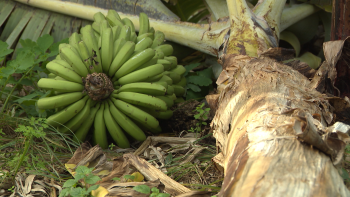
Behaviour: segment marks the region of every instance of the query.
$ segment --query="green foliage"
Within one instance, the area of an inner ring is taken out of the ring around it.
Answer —
[[[74,179],[70,179],[65,182],[63,186],[64,189],[60,193],[59,197],[69,196],[74,197],[86,197],[91,196],[91,191],[95,190],[100,186],[98,185],[93,185],[100,180],[102,180],[97,176],[92,174],[92,172],[94,168],[89,168],[85,166],[78,166],[75,172],[76,172]],[[79,180],[80,182],[81,178],[84,185],[80,185]]]
[[[199,63],[194,63],[196,64],[192,64],[185,66],[186,70],[185,74],[183,75],[186,77],[187,83],[186,87],[187,91],[186,96],[186,100],[195,99],[199,99],[204,97],[208,94],[210,89],[212,89],[212,83],[213,83],[212,79],[213,75],[212,68],[208,68],[200,71],[192,72],[191,71],[196,68],[201,64]]]
[[[131,175],[124,175],[124,177],[123,178],[128,181],[129,180],[133,181],[135,178],[135,176]]]
[[[210,108],[207,108],[203,109],[203,108],[205,104],[203,103],[199,105],[198,105],[195,110],[192,110],[198,113],[194,115],[194,118],[200,122],[196,123],[196,127],[195,128],[191,127],[192,128],[188,131],[198,133],[202,131],[201,127],[203,126],[201,125],[206,125],[208,124],[204,121],[208,119],[208,115],[209,115]]]
[[[145,185],[138,185],[132,188],[134,189],[134,190],[141,193],[146,194],[150,194],[150,197],[169,197],[170,195],[171,194],[161,193],[160,193],[159,189],[155,187],[154,186],[151,190],[149,186]]]
[[[29,39],[19,41],[23,47],[18,49],[15,59],[6,62],[6,66],[0,68],[0,87],[2,87],[0,91],[0,100],[5,99],[1,113],[8,109],[8,105],[16,104],[16,108],[20,108],[17,115],[20,113],[25,112],[30,116],[46,117],[45,111],[36,111],[35,104],[36,100],[41,97],[45,97],[50,92],[46,93],[36,89],[28,93],[23,87],[24,85],[36,87],[36,83],[41,77],[46,77],[48,72],[45,67],[46,64],[49,58],[52,58],[58,54],[58,47],[60,43],[68,43],[68,38],[57,43],[53,43],[53,38],[48,34],[38,38],[36,42]],[[0,41],[0,60],[4,60],[6,55],[9,55],[13,50],[7,49],[8,45],[4,42]],[[21,98],[14,96],[22,90],[24,90],[28,95]],[[18,79],[14,78],[14,74],[18,74],[22,78]],[[5,86],[9,84],[12,86]]]
[[[108,146],[110,150],[113,150],[113,147],[117,146],[112,143]]]

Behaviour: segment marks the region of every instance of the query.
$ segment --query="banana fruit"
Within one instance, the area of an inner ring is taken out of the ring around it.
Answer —
[[[63,133],[72,135],[75,141],[80,142],[91,136],[94,143],[98,144],[103,148],[107,148],[109,143],[116,143],[119,147],[126,148],[130,146],[129,140],[143,141],[146,139],[145,130],[155,133],[161,132],[158,119],[169,119],[172,115],[171,106],[182,99],[175,96],[184,96],[186,81],[183,76],[187,69],[178,64],[176,57],[170,56],[173,51],[172,45],[164,44],[165,37],[162,32],[154,30],[150,25],[147,15],[143,13],[140,14],[139,33],[135,32],[135,27],[131,20],[127,18],[121,19],[117,12],[113,10],[109,10],[106,16],[101,13],[95,13],[93,25],[87,25],[80,29],[80,33],[73,33],[69,39],[69,44],[60,44],[58,56],[45,66],[49,72],[48,78],[43,78],[38,81],[38,87],[53,92],[48,97],[40,98],[36,104],[39,109],[46,110],[54,109],[55,113],[46,119],[48,123]]]

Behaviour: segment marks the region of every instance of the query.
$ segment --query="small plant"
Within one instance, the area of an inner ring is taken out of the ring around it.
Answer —
[[[195,128],[191,127],[190,132],[198,133],[202,131],[202,125],[206,125],[208,124],[204,121],[208,119],[208,115],[209,115],[210,108],[207,108],[203,109],[204,105],[204,103],[201,103],[203,104],[197,106],[195,110],[192,110],[198,113],[193,117],[200,122],[196,123],[196,127]]]
[[[141,193],[146,194],[150,194],[150,196],[148,197],[169,197],[170,195],[171,194],[161,193],[160,193],[158,188],[154,187],[151,190],[149,186],[145,185],[138,185],[132,188],[134,189],[134,190]]]
[[[213,81],[212,80],[213,72],[211,67],[203,70],[194,72],[189,72],[200,65],[200,63],[194,63],[196,64],[192,64],[185,66],[186,70],[185,74],[184,75],[186,78],[187,83],[186,87],[187,89],[186,96],[186,100],[203,98],[204,97],[209,93],[209,90],[213,88],[212,85]]]
[[[63,186],[64,189],[62,191],[59,196],[60,197],[70,196],[73,197],[90,197],[92,191],[97,189],[100,185],[94,185],[97,181],[102,180],[97,176],[92,174],[93,168],[89,168],[85,166],[78,166],[75,172],[76,173],[74,179],[70,179],[65,182]],[[83,185],[80,185],[79,182],[82,178]]]
[[[59,44],[64,42],[67,43],[68,39],[63,40],[57,43],[53,43],[54,39],[50,35],[46,34],[41,37],[35,42],[29,39],[19,41],[23,47],[18,49],[14,53],[15,59],[5,62],[6,56],[13,52],[12,48],[7,50],[8,46],[6,42],[0,41],[0,62],[3,60],[6,65],[0,68],[0,100],[4,99],[0,114],[12,108],[13,105],[21,110],[16,110],[18,114],[25,111],[28,116],[35,116],[44,117],[46,116],[45,111],[36,111],[35,104],[37,98],[48,96],[45,93],[36,88],[36,83],[41,77],[46,76],[48,72],[45,68],[48,58],[58,55],[58,48]],[[16,96],[20,91],[24,91],[27,95],[19,98],[15,100]],[[30,92],[23,88],[23,86],[31,86],[35,88]],[[18,74],[22,77],[15,80],[14,74]],[[7,84],[11,84],[11,86],[7,86]]]
[[[112,150],[113,150],[113,146],[114,148],[115,146],[112,142],[109,146],[109,149]]]

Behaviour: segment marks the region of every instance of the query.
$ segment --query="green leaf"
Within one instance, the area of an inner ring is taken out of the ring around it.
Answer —
[[[173,158],[172,154],[170,152],[165,159],[165,165],[170,164],[172,162]],[[153,188],[152,187],[152,189],[153,189]]]
[[[310,68],[316,69],[320,66],[321,62],[321,58],[309,52],[305,52],[304,54],[297,58],[294,58],[298,60],[299,60],[308,64]]]
[[[151,189],[152,193],[159,193],[159,189],[155,187],[154,187]],[[171,155],[171,154],[172,153],[168,154]]]
[[[35,93],[27,95],[16,100],[13,102],[16,102],[20,104],[25,101],[31,100],[36,97],[42,95],[40,93],[36,92]]]
[[[186,66],[184,66],[186,70],[186,71],[183,76],[185,76],[193,69],[199,66],[200,64],[201,63],[197,63],[193,64],[190,64]]]
[[[73,188],[70,192],[70,196],[75,197],[84,197],[89,194],[86,190],[80,187],[76,187],[78,188]]]
[[[135,178],[135,176],[129,175],[124,175],[124,177],[123,178],[127,180],[130,179],[130,180],[134,180]]]
[[[115,181],[119,181],[122,180],[118,177],[115,177],[111,180]]]
[[[190,83],[191,83],[201,86],[210,86],[208,85],[212,84],[212,80],[209,78],[201,76],[190,76],[186,78],[188,79],[186,80]]]
[[[150,192],[150,188],[146,185],[138,185],[132,188],[134,189],[134,190],[141,193],[145,194],[149,194]]]
[[[48,56],[50,57],[53,56],[57,55],[59,52],[59,45],[62,43],[67,43],[68,45],[69,41],[69,38],[64,38],[66,39],[63,39],[60,41],[51,45],[49,48],[50,52]]]
[[[34,85],[33,84],[32,80],[27,79],[23,79],[20,83],[20,84],[30,86]]]
[[[212,78],[213,74],[212,68],[208,68],[200,71],[195,72],[197,73],[197,75],[209,78],[210,80]]]
[[[187,88],[188,86],[192,91],[196,92],[200,92],[201,90],[202,89],[198,86],[193,84],[187,84]]]
[[[48,34],[47,34],[43,35],[44,36],[38,38],[37,41],[37,43],[39,47],[40,48],[42,53],[45,53],[53,43],[54,41],[53,37]]]
[[[89,193],[94,190],[98,189],[99,185],[95,185],[91,186],[88,188],[87,193]]]
[[[318,30],[319,22],[320,19],[319,18],[317,14],[318,13],[316,13],[307,17],[292,25],[286,29],[287,31],[291,32],[297,36],[301,45],[302,45],[310,41],[315,35]]]
[[[63,186],[65,188],[69,187],[73,187],[77,182],[78,181],[74,179],[70,179],[66,181]]]
[[[86,175],[90,174],[93,170],[93,168],[91,168],[91,169],[85,166],[78,166],[75,172],[78,174]]]
[[[59,197],[63,197],[68,196],[71,189],[72,188],[65,188],[60,192]]]
[[[283,40],[289,43],[294,49],[296,53],[296,57],[298,57],[300,52],[300,43],[297,37],[291,32],[287,31],[282,31],[284,32],[281,32],[280,36],[280,40]]]
[[[187,90],[186,96],[186,100],[195,99],[204,98],[206,94],[207,93],[199,92],[195,92],[191,90]]]
[[[0,56],[1,58],[13,52],[13,50],[11,49],[6,49],[8,48],[8,44],[7,43],[0,40]]]
[[[85,182],[88,184],[94,184],[99,181],[101,180],[98,176],[92,174],[88,175],[85,179]]]

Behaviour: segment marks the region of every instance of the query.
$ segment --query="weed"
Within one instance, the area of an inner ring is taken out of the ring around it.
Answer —
[[[102,179],[97,176],[92,174],[92,172],[94,168],[89,168],[85,166],[78,166],[75,172],[75,176],[74,179],[70,179],[65,182],[63,186],[64,189],[60,193],[59,197],[71,196],[72,197],[86,197],[91,196],[91,192],[99,187],[99,185],[95,185],[95,183]],[[82,179],[83,184],[79,184],[79,181]]]
[[[150,194],[150,196],[148,197],[169,197],[170,195],[171,194],[161,193],[158,191],[160,190],[155,187],[152,188],[152,190],[149,186],[145,185],[138,185],[132,188],[134,189],[134,190],[141,193],[146,194]]]
[[[199,122],[196,123],[196,127],[195,128],[191,127],[190,132],[199,133],[202,131],[202,125],[206,125],[208,124],[204,121],[208,119],[208,115],[209,115],[210,108],[207,108],[203,109],[204,105],[204,103],[201,103],[203,104],[197,106],[195,110],[192,111],[197,112],[194,116],[195,119],[199,121]]]

